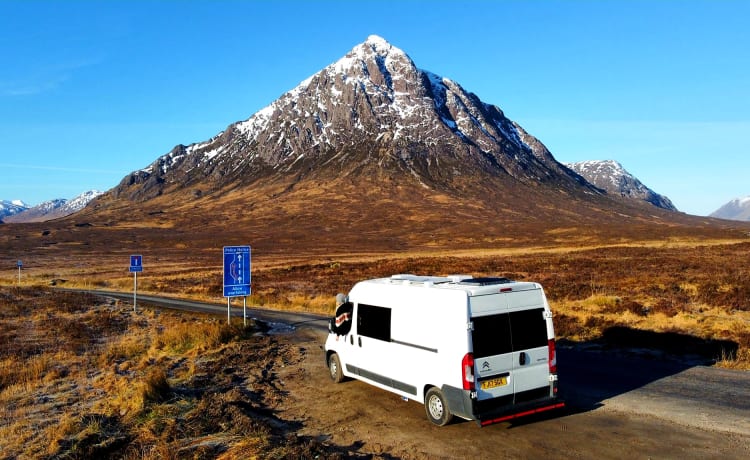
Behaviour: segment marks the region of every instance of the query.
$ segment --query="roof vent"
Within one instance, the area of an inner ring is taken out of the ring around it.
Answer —
[[[395,274],[391,276],[391,280],[413,280],[417,278],[417,276],[412,274]]]
[[[453,283],[460,283],[466,280],[472,279],[472,275],[451,275],[447,276],[448,280]]]

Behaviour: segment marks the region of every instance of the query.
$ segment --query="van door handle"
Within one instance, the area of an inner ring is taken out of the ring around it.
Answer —
[[[521,365],[521,366],[525,365],[527,360],[526,357],[526,353],[523,352],[519,354],[519,365]]]
[[[362,345],[361,337],[358,337],[358,344],[360,348]]]

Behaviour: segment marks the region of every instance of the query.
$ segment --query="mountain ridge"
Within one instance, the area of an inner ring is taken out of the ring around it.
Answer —
[[[712,217],[730,220],[743,221],[750,221],[750,196],[740,198],[736,198],[723,205],[717,210],[710,214],[710,217]]]
[[[668,197],[655,192],[644,184],[637,178],[629,172],[618,162],[614,160],[590,160],[565,164],[566,166],[578,173],[588,181],[612,195],[637,202],[643,202],[670,211],[677,211],[677,209]]]
[[[34,206],[27,206],[21,211],[4,218],[4,222],[9,223],[17,223],[42,222],[68,216],[78,212],[85,208],[90,202],[104,192],[96,190],[89,190],[78,195],[71,199],[58,198],[46,201]]]
[[[0,200],[0,221],[8,218],[9,217],[24,211],[30,207],[21,200]]]

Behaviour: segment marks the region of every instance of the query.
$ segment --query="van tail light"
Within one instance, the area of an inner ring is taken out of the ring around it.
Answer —
[[[475,388],[474,363],[474,358],[472,353],[467,353],[462,360],[462,373],[463,389],[473,391]]]
[[[551,338],[548,342],[549,359],[548,360],[549,367],[549,371],[552,375],[557,373],[557,357],[556,355],[555,340]]]

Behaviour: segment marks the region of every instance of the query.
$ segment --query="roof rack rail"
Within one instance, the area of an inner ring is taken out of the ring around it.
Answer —
[[[501,277],[481,277],[477,278],[472,278],[463,280],[458,284],[466,285],[485,286],[492,285],[505,284],[513,282],[513,281],[507,278]]]

